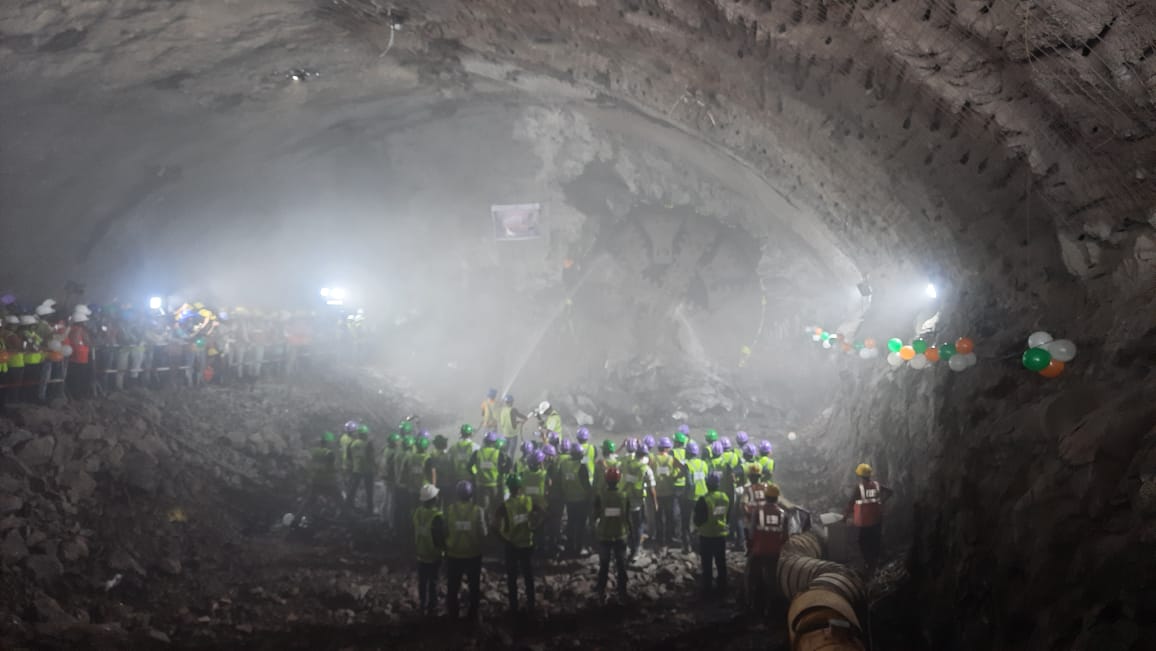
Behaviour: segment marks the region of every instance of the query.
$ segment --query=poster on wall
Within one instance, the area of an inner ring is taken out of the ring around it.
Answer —
[[[500,241],[512,241],[534,239],[541,237],[541,203],[529,203],[528,204],[492,205],[491,209],[495,238]]]

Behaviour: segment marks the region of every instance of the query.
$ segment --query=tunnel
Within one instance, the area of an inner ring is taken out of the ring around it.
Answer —
[[[934,649],[1156,649],[1156,43],[1156,4],[1129,0],[9,0],[0,4],[0,281],[5,316],[20,317],[51,297],[73,317],[72,305],[161,310],[204,302],[220,317],[357,322],[357,343],[332,335],[304,365],[252,377],[183,377],[77,394],[69,383],[32,399],[6,399],[0,417],[0,648],[693,648],[706,644],[789,650],[787,610],[764,620],[695,602],[696,557],[655,555],[632,571],[631,601],[616,608],[585,604],[594,579],[589,563],[542,569],[536,622],[484,617],[483,628],[457,629],[414,613],[414,558],[390,528],[373,517],[319,530],[306,542],[285,534],[316,437],[352,419],[371,424],[378,447],[407,415],[454,441],[490,387],[528,412],[546,400],[563,416],[563,435],[588,426],[597,441],[715,429],[772,443],[783,495],[812,515],[843,513],[862,462],[889,488],[881,567],[864,573],[849,538],[844,563],[863,585],[860,647],[883,651]],[[504,608],[501,558],[486,568],[485,608]]]

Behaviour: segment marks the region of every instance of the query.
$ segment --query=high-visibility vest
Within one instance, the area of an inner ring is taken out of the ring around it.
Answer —
[[[425,453],[416,452],[411,454],[406,467],[407,476],[406,481],[410,489],[419,492],[423,485],[430,482],[431,479],[430,474],[426,469],[427,462],[430,458],[430,453]]]
[[[472,455],[478,449],[470,439],[460,439],[451,449],[450,454],[454,471],[456,476],[463,479],[469,477],[469,465]]]
[[[436,471],[437,485],[440,489],[447,490],[455,484],[458,478],[448,451],[442,450],[435,450],[431,455],[435,472]]]
[[[579,444],[582,449],[585,457],[589,475],[592,482],[594,481],[595,459],[596,454],[595,447],[591,442]]]
[[[559,471],[561,478],[561,487],[564,500],[571,503],[584,502],[589,499],[588,489],[581,480],[580,470],[585,464],[584,460],[567,456],[559,461]]]
[[[748,551],[750,556],[770,556],[779,554],[789,535],[785,520],[785,512],[778,504],[763,501],[752,511],[752,523],[751,544]]]
[[[594,515],[597,519],[595,531],[598,540],[602,542],[608,542],[625,540],[628,532],[628,514],[630,503],[629,498],[619,490],[605,490],[599,497],[599,512]]]
[[[691,458],[686,461],[686,465],[688,473],[688,480],[693,488],[693,497],[696,499],[707,494],[707,489],[705,479],[709,472],[709,468],[707,462],[698,458]]]
[[[711,538],[719,538],[726,537],[728,532],[728,522],[729,499],[725,493],[720,490],[708,492],[702,499],[706,501],[707,513],[707,521],[697,529],[700,536]]]
[[[765,482],[771,482],[773,479],[773,474],[775,466],[775,462],[773,458],[769,456],[763,456],[758,460],[762,468],[762,480]]]
[[[409,483],[408,478],[405,474],[406,467],[413,452],[409,450],[399,449],[393,458],[393,482],[395,487],[402,488],[408,487]]]
[[[482,547],[484,535],[483,509],[471,501],[453,503],[447,508],[446,515],[448,529],[446,547],[446,555],[451,558],[460,559],[474,558],[482,555]]]
[[[635,458],[629,458],[623,461],[622,470],[623,474],[620,486],[625,489],[625,494],[637,508],[641,506],[644,493],[644,488],[643,484],[645,468],[639,459]]]
[[[675,463],[674,457],[669,454],[661,454],[653,458],[654,471],[655,475],[656,495],[660,497],[669,497],[674,495],[676,490],[676,480],[681,473]]]
[[[367,441],[362,439],[355,439],[350,445],[348,450],[350,462],[350,471],[355,474],[363,474],[372,470],[372,465],[371,461],[368,457],[369,446]]]
[[[434,543],[432,531],[432,524],[438,518],[443,516],[441,511],[435,507],[428,507],[420,504],[415,510],[413,516],[413,523],[415,534],[415,541],[418,561],[429,563],[438,561],[441,557],[441,551],[437,549]]]
[[[539,467],[539,470],[528,470],[522,474],[523,478],[523,491],[525,495],[529,496],[534,504],[544,508],[546,503],[547,480],[547,474],[545,468]]]
[[[515,432],[513,421],[513,408],[507,405],[502,407],[499,413],[499,431],[506,439],[511,439]]]
[[[882,519],[882,504],[879,485],[876,481],[860,482],[857,488],[859,497],[855,501],[853,508],[853,524],[857,527],[868,527],[880,524]]]
[[[342,470],[348,470],[350,466],[349,448],[354,440],[354,438],[347,433],[343,433],[339,440],[340,457],[339,461],[339,465]]]
[[[686,464],[686,451],[684,447],[675,447],[671,453],[674,458],[684,465]],[[680,470],[674,479],[674,485],[676,488],[685,487],[687,484],[687,480],[686,473]]]
[[[335,480],[336,472],[334,454],[333,450],[327,447],[317,447],[312,450],[311,454],[310,473],[313,480],[318,483]]]
[[[387,447],[383,452],[381,458],[382,478],[386,481],[392,483],[394,476],[394,460],[399,451],[396,447],[392,448]]]
[[[547,417],[545,421],[545,426],[548,431],[552,431],[561,435],[562,433],[562,420],[560,415],[556,411],[552,411]]]
[[[495,447],[487,447],[480,449],[477,453],[477,482],[480,486],[490,488],[497,487],[499,482],[499,472],[500,450]]]
[[[486,399],[481,403],[482,419],[482,424],[483,428],[494,427],[497,423],[494,413],[494,406],[496,405],[496,401],[491,399]]]
[[[520,494],[509,497],[505,503],[505,517],[501,523],[500,532],[503,538],[518,548],[528,548],[533,546],[533,532],[531,518],[533,507],[532,499],[526,495]]]

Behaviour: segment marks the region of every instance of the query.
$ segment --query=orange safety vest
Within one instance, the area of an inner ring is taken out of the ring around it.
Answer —
[[[857,527],[867,527],[879,525],[882,519],[882,504],[879,483],[874,481],[858,484],[858,497],[855,501],[853,508],[853,524]]]
[[[90,345],[87,329],[80,325],[73,325],[69,332],[69,338],[73,350],[73,354],[70,361],[77,364],[85,364],[89,363]]]
[[[785,511],[776,503],[762,502],[753,509],[751,514],[753,527],[748,554],[755,557],[778,555],[789,535],[785,519]]]

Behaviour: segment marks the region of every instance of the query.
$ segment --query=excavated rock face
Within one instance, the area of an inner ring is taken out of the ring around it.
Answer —
[[[956,648],[1136,648],[1152,642],[1154,558],[1141,552],[1154,534],[1156,303],[1156,14],[1147,3],[1122,0],[1006,2],[830,0],[320,1],[100,2],[12,0],[0,6],[0,134],[4,149],[0,207],[14,231],[0,243],[0,271],[17,287],[48,292],[70,276],[122,295],[165,289],[210,291],[230,301],[279,300],[340,276],[362,284],[375,308],[400,322],[389,364],[415,382],[458,397],[502,378],[528,400],[540,391],[608,428],[655,428],[673,412],[765,431],[778,446],[782,480],[813,498],[836,495],[856,461],[869,458],[898,493],[890,530],[894,543],[911,543],[912,589],[926,607],[920,625],[930,643]],[[908,337],[921,315],[902,298],[930,278],[939,286],[938,337],[973,336],[979,343],[980,365],[964,373],[914,372],[818,353],[798,334],[807,322],[855,329],[859,336]],[[1040,327],[1076,341],[1082,352],[1064,377],[1046,382],[1015,363],[1027,334]],[[530,243],[492,243],[488,205],[524,201],[546,204],[548,236]],[[31,467],[66,454],[39,439],[19,448]],[[865,311],[853,286],[869,273],[876,299]],[[3,553],[20,558],[30,545],[9,532]],[[70,468],[71,491],[88,491],[80,468]]]

